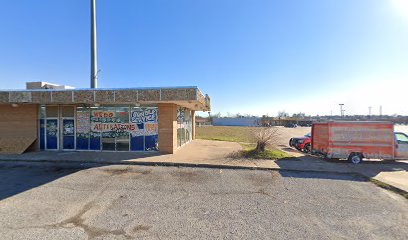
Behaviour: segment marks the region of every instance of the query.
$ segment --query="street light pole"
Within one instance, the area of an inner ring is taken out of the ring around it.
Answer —
[[[343,108],[344,104],[339,104],[340,108],[340,111],[341,115],[339,116],[344,117],[344,112]]]
[[[91,0],[91,83],[90,81],[91,88],[97,88],[97,48],[96,29],[96,0]]]

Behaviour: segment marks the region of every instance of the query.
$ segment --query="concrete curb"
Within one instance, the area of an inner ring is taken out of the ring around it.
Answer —
[[[43,162],[48,163],[64,163],[79,164],[77,163],[86,164],[109,165],[125,165],[156,166],[179,167],[189,167],[194,168],[199,167],[199,168],[222,169],[227,169],[250,170],[263,170],[261,171],[275,170],[299,172],[312,172],[321,173],[344,174],[355,174],[363,176],[367,178],[359,173],[355,172],[334,171],[330,170],[312,169],[285,168],[275,167],[259,167],[253,166],[231,165],[216,164],[198,163],[191,163],[169,162],[145,162],[141,161],[135,162],[127,162],[105,161],[94,161],[62,160],[17,160],[9,159],[11,160],[0,159],[0,162],[11,163],[21,163],[25,162],[34,163],[39,163]]]

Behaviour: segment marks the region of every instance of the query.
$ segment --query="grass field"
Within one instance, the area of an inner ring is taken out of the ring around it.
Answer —
[[[208,126],[206,127],[200,127],[196,128],[196,138],[200,139],[213,140],[224,141],[237,142],[241,144],[243,148],[242,152],[235,153],[234,157],[239,157],[255,159],[277,159],[288,158],[292,156],[278,149],[278,145],[282,142],[286,142],[286,136],[283,136],[282,140],[274,144],[277,146],[272,146],[264,152],[259,152],[255,151],[256,141],[252,135],[261,128],[255,127],[245,127],[223,126]]]
[[[256,143],[251,134],[259,128],[253,127],[245,127],[223,126],[208,126],[206,127],[196,127],[196,138],[201,139],[213,140],[226,141],[234,142],[251,143]]]
[[[204,127],[196,127],[196,137],[200,139],[215,140],[236,142],[245,143],[255,143],[255,139],[252,137],[253,133],[260,129],[257,127],[245,127],[223,126],[208,126]],[[300,137],[311,131],[311,127],[303,127],[291,128],[277,127],[279,130],[279,136],[276,143],[275,142],[276,146],[284,147],[288,147],[288,142],[290,138],[295,137]]]

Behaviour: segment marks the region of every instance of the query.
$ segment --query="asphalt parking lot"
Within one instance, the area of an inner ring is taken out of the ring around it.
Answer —
[[[0,239],[181,239],[298,239],[302,238],[323,239],[408,239],[408,201],[400,196],[376,186],[355,175],[304,172],[212,169],[198,168],[154,167],[130,166],[67,165],[40,163],[22,164],[0,163]]]

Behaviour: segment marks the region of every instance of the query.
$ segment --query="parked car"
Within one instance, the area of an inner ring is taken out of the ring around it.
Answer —
[[[323,123],[314,123],[312,127],[312,153],[322,155],[327,158],[332,159],[347,159],[352,163],[356,164],[361,162],[363,158],[370,159],[394,160],[399,159],[408,159],[408,137],[406,133],[394,132],[394,126],[392,122],[358,121],[353,122],[349,121],[331,121]]]
[[[297,124],[295,123],[287,123],[283,126],[287,128],[296,128],[297,126]]]
[[[307,122],[299,122],[298,126],[303,127],[310,127],[313,125],[311,123]]]
[[[302,137],[295,138],[291,138],[289,142],[289,146],[291,147],[295,147],[297,150],[302,151],[306,153],[309,153],[311,150],[311,137],[312,139],[310,132]]]

